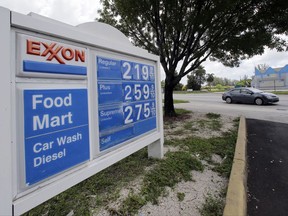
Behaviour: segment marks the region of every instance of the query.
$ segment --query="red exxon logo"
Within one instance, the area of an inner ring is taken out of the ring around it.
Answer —
[[[83,50],[73,49],[69,47],[65,47],[62,45],[57,44],[56,42],[48,43],[37,41],[27,39],[26,42],[26,53],[30,55],[35,55],[40,56],[47,57],[46,60],[49,61],[53,60],[53,59],[57,60],[60,64],[65,64],[64,60],[68,61],[85,62],[85,51]],[[40,48],[45,48],[43,49]]]

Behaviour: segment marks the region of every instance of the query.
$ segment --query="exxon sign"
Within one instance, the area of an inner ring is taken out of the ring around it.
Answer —
[[[44,39],[39,40],[39,38],[31,37],[24,35],[18,35],[21,42],[20,49],[21,58],[22,62],[22,67],[20,71],[20,75],[31,73],[50,73],[69,75],[86,75],[87,71],[86,54],[87,52],[85,48],[75,46],[61,43]]]

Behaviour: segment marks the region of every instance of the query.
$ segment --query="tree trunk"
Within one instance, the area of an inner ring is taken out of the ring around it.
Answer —
[[[172,117],[176,116],[176,114],[173,101],[173,88],[172,86],[167,84],[168,83],[165,83],[165,87],[164,102],[164,115],[167,117]]]

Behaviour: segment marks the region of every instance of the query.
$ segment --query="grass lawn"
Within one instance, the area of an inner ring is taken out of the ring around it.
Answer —
[[[277,95],[288,95],[288,91],[273,91],[270,93],[273,93]]]

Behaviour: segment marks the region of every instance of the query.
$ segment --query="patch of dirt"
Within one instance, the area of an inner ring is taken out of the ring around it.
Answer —
[[[153,205],[150,203],[145,206],[141,208],[138,215],[145,216],[151,215],[152,216],[180,216],[187,215],[200,216],[199,209],[204,202],[206,194],[214,194],[219,193],[219,189],[221,189],[226,186],[227,180],[224,179],[211,170],[209,167],[205,167],[204,172],[192,171],[193,181],[181,182],[173,189],[169,188],[167,190],[169,193],[167,197],[160,198],[159,205]],[[177,195],[179,193],[185,194],[184,200],[180,201]]]
[[[143,175],[139,176],[134,180],[135,181],[130,182],[128,186],[126,188],[122,188],[122,189],[119,194],[119,198],[114,202],[109,203],[109,204],[101,209],[96,213],[92,214],[95,216],[111,216],[111,215],[107,209],[116,210],[119,208],[123,200],[124,200],[128,197],[130,193],[134,193],[137,194],[140,190],[141,184],[143,179]],[[145,171],[147,172],[150,168]],[[152,167],[151,168],[152,170]]]
[[[221,115],[218,119],[209,119],[205,113],[197,113],[195,112],[188,115],[181,116],[181,119],[175,117],[171,119],[167,119],[164,124],[164,136],[166,140],[174,139],[176,138],[181,139],[193,136],[204,138],[219,137],[222,133],[227,132],[233,127],[233,123],[234,117],[226,116]]]
[[[193,181],[181,182],[177,184],[174,188],[167,188],[167,196],[161,197],[160,196],[158,205],[153,205],[149,203],[140,209],[138,215],[141,216],[178,216],[187,215],[200,216],[199,209],[205,201],[205,197],[209,194],[213,196],[220,193],[223,188],[227,187],[228,180],[212,170],[213,166],[205,161],[201,161],[205,168],[203,172],[196,171],[192,171],[192,175]],[[205,138],[209,138],[219,136],[233,128],[234,124],[233,122],[234,118],[227,116],[221,116],[215,120],[208,118],[204,113],[194,113],[182,116],[180,120],[179,118],[173,119],[165,119],[164,130],[164,136],[166,140],[178,138],[179,139],[194,136]],[[120,196],[116,202],[110,204],[105,208],[116,209],[119,205],[120,201],[125,199],[129,193],[138,191],[142,180],[142,176],[139,176],[135,181],[131,182],[129,186],[120,191]],[[179,151],[178,147],[164,146],[164,153],[171,151]],[[219,155],[212,155],[212,161],[215,163],[221,163],[223,160]],[[103,208],[103,209],[92,215],[109,216],[109,212]],[[179,200],[179,194],[185,197],[183,200]],[[213,123],[219,125],[219,127],[214,127]]]

